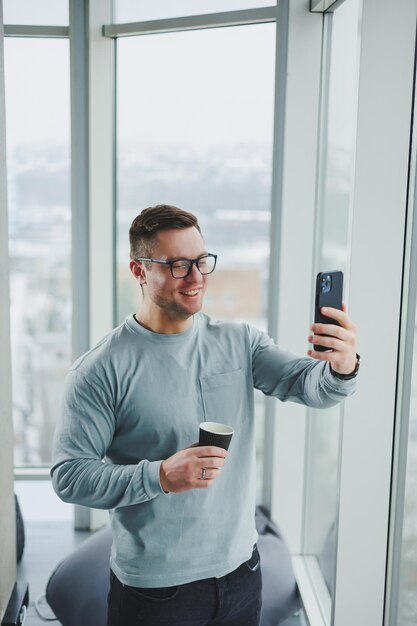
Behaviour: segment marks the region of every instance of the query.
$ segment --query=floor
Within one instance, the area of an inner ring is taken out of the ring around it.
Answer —
[[[25,523],[25,533],[26,537],[23,558],[18,566],[17,579],[28,583],[30,601],[26,619],[25,626],[39,626],[46,623],[40,618],[35,608],[35,603],[38,602],[42,613],[49,618],[54,617],[50,609],[42,599],[45,593],[46,585],[50,575],[58,563],[78,545],[91,534],[85,531],[74,531],[72,521],[60,521],[54,522],[38,522],[34,521]],[[60,624],[57,620],[49,622],[53,624]]]
[[[53,492],[50,481],[17,481],[15,487],[24,520],[25,536],[25,546],[22,559],[18,567],[17,577],[19,581],[24,581],[29,584],[29,590],[30,602],[24,626],[41,626],[48,622],[53,626],[61,624],[54,617],[44,598],[47,583],[51,574],[60,561],[73,551],[84,540],[89,537],[91,533],[84,531],[75,531],[73,527],[73,507],[60,501]],[[280,626],[308,626],[305,618],[300,614],[280,624]],[[35,604],[39,607],[44,619],[40,617],[36,609]],[[89,626],[87,623],[79,626]]]
[[[26,542],[22,560],[18,567],[18,580],[25,581],[29,584],[30,601],[26,619],[24,623],[25,626],[42,626],[47,622],[38,615],[35,606],[36,602],[44,617],[48,618],[49,623],[59,625],[58,620],[50,621],[54,616],[44,599],[46,585],[50,575],[58,563],[77,546],[91,534],[85,531],[74,531],[72,522],[59,520],[54,522],[36,521],[25,522],[25,528]],[[279,626],[307,626],[304,619],[301,615],[293,617]]]

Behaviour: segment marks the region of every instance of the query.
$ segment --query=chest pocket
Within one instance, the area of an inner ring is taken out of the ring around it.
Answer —
[[[245,377],[242,369],[241,369],[200,377],[200,383],[205,421],[210,421],[223,423],[227,425],[234,426],[241,422],[247,413],[247,396],[245,386]]]

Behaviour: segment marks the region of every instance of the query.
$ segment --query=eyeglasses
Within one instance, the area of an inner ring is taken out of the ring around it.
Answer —
[[[149,262],[167,265],[170,267],[172,277],[178,279],[185,278],[191,274],[193,265],[195,264],[197,268],[202,275],[206,275],[212,273],[216,267],[217,255],[212,254],[208,254],[195,259],[178,259],[170,261],[147,258],[140,257],[134,260],[137,261]]]

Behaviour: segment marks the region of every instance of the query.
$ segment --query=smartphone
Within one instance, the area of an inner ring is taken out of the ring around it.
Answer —
[[[334,271],[320,272],[316,278],[315,303],[315,312],[314,323],[340,325],[336,320],[322,315],[320,311],[322,307],[326,306],[342,310],[343,294],[343,271]],[[315,351],[329,351],[329,348],[319,345],[313,345]],[[328,336],[323,334],[322,336]]]

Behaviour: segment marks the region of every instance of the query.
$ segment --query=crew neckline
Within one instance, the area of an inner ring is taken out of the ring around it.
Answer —
[[[156,342],[175,342],[182,341],[195,334],[198,324],[198,314],[193,315],[193,324],[185,330],[177,333],[158,333],[145,328],[135,319],[134,314],[130,314],[126,319],[125,324],[135,333]]]

